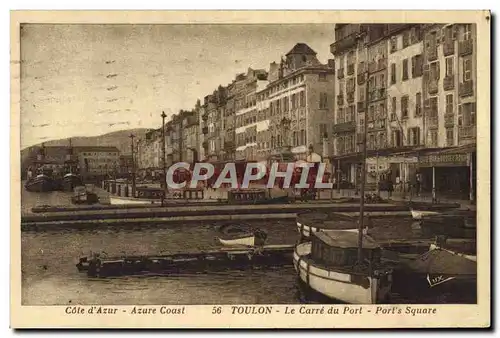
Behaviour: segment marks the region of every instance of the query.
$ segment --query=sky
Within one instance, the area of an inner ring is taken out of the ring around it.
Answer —
[[[270,61],[278,61],[298,42],[306,43],[318,53],[318,59],[324,63],[331,57],[329,46],[334,40],[334,26],[329,24],[261,25],[126,25],[28,24],[21,27],[21,60],[20,64],[21,98],[21,148],[50,140],[78,136],[93,136],[124,129],[137,128],[155,128],[161,125],[161,111],[169,116],[183,109],[193,109],[197,99],[202,99],[220,85],[228,85],[238,73],[246,72],[249,67],[268,70]]]

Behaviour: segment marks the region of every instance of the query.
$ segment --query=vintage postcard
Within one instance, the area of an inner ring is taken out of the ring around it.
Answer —
[[[479,11],[190,11],[20,11],[11,13],[11,168],[11,327],[16,328],[369,328],[490,327],[490,12]]]

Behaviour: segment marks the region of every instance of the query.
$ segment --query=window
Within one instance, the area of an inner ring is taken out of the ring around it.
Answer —
[[[391,84],[395,84],[396,82],[396,65],[397,64],[393,63],[391,65]]]
[[[446,131],[446,140],[447,146],[453,146],[454,140],[454,132],[453,128],[447,128]]]
[[[350,105],[347,109],[346,118],[346,122],[354,121],[354,117],[355,107],[354,105]]]
[[[327,93],[320,93],[319,109],[327,109],[328,107],[327,97]]]
[[[300,105],[301,107],[305,107],[306,106],[305,97],[305,91],[301,91],[299,94],[300,101]]]
[[[403,43],[403,49],[409,46],[410,34],[410,32],[409,31],[405,31],[403,34],[403,39],[402,37]]]
[[[306,143],[306,136],[305,131],[303,128],[300,132],[300,144],[303,145]]]
[[[431,130],[430,132],[431,140],[431,144],[433,147],[437,147],[438,145],[438,134],[437,130]]]
[[[325,73],[320,73],[318,74],[319,80],[319,81],[323,81],[321,82],[327,81],[327,74]]]
[[[391,37],[390,44],[390,52],[393,53],[397,51],[397,36],[393,36],[395,37]]]
[[[355,88],[355,79],[353,78],[349,78],[347,82],[347,86],[346,91],[349,92],[354,92]]]
[[[337,120],[337,124],[342,123],[346,122],[345,121],[344,110],[344,108],[340,108],[338,109]]]
[[[464,27],[463,36],[463,40],[468,40],[472,38],[472,25],[470,24],[465,24]]]
[[[393,114],[396,114],[397,110],[397,99],[396,97],[392,97],[392,108],[391,110]]]
[[[370,106],[369,110],[369,114],[368,119],[369,122],[374,120],[375,112],[375,108],[374,106]]]
[[[292,94],[291,98],[292,100],[292,110],[297,108],[296,103],[296,94]]]
[[[408,59],[404,59],[403,62],[402,76],[402,80],[404,81],[408,80]]]
[[[430,80],[439,80],[440,74],[439,74],[440,72],[439,61],[437,61],[430,64]]]
[[[422,98],[421,97],[421,93],[419,92],[420,93],[416,93],[415,104],[415,116],[421,116],[421,109],[422,104],[421,102]]]
[[[407,118],[408,116],[408,105],[409,97],[406,95],[401,98],[401,117],[403,118]]]
[[[412,77],[414,78],[422,76],[423,72],[423,56],[420,54],[412,57]]]
[[[446,64],[446,77],[449,77],[453,75],[454,62],[454,58],[452,55],[451,57],[447,57],[445,60]]]
[[[447,94],[446,97],[446,114],[453,114],[453,94]]]
[[[430,107],[430,117],[437,117],[438,107],[438,98],[436,97],[432,97],[429,99]]]
[[[464,58],[463,63],[463,81],[466,82],[471,80],[472,67],[472,63],[471,58],[467,57],[469,58]]]
[[[319,132],[320,138],[324,138],[326,136],[327,138],[327,125],[322,123],[322,124],[319,125]]]

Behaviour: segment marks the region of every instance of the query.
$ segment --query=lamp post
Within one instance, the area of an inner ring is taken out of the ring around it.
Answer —
[[[131,134],[130,133],[131,144],[132,162],[132,185],[132,197],[135,197],[136,195],[136,185],[135,168],[134,149],[134,141],[135,135]]]
[[[161,183],[162,186],[165,190],[168,189],[166,182],[166,172],[167,174],[166,165],[166,145],[165,138],[166,140],[165,127],[165,121],[166,115],[163,110],[161,115],[162,119],[162,150],[163,154],[162,159],[163,175],[163,179]]]

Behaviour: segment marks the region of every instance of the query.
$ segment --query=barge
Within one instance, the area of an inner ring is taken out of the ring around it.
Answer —
[[[76,265],[79,272],[85,272],[88,277],[100,278],[137,275],[180,275],[185,274],[218,272],[222,271],[285,266],[292,265],[293,245],[268,245],[261,247],[235,249],[223,249],[186,253],[178,253],[163,255],[108,257],[99,253],[81,257]]]

